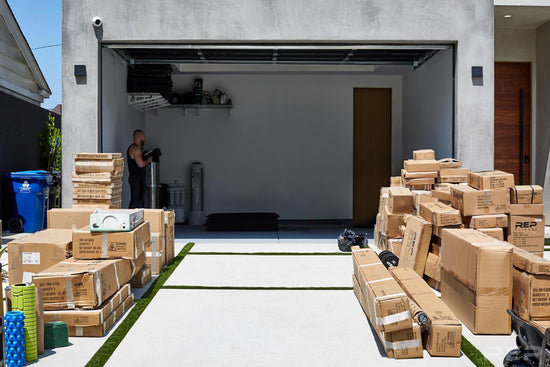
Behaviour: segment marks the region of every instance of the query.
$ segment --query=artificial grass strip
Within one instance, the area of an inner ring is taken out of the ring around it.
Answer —
[[[86,365],[88,367],[97,367],[104,366],[110,357],[121,342],[160,289],[162,289],[165,282],[193,247],[194,243],[188,243],[179,253],[171,264],[167,266],[164,270],[139,300],[136,300],[134,305],[127,316],[113,332],[105,342],[94,355]]]
[[[161,288],[162,289],[185,290],[353,290],[353,287],[261,287],[227,286],[196,286],[174,285],[168,285]]]
[[[493,363],[488,360],[478,349],[474,346],[463,336],[462,337],[461,346],[461,350],[476,366],[481,367],[494,367]]]
[[[189,255],[243,255],[266,256],[343,256],[350,256],[351,252],[347,253],[339,252],[330,253],[314,252],[310,253],[294,252],[245,252],[241,253],[237,252],[190,252]]]

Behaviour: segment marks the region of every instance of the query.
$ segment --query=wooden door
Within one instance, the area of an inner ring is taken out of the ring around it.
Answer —
[[[515,184],[531,184],[531,178],[531,64],[522,62],[496,62],[495,67],[495,108],[494,131],[494,163],[495,169],[513,173],[515,177]]]
[[[353,225],[358,226],[370,226],[375,223],[378,206],[380,188],[389,185],[391,170],[391,126],[392,92],[391,88],[355,88],[353,100],[354,111],[353,140]]]

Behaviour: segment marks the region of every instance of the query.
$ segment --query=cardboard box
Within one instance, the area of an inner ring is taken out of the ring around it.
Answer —
[[[103,324],[108,317],[131,293],[130,284],[126,284],[112,296],[96,309],[90,310],[68,310],[46,311],[44,313],[44,318],[45,322],[63,321],[69,326],[97,326]]]
[[[390,358],[397,359],[422,358],[423,356],[421,333],[420,327],[416,323],[410,328],[384,333],[377,331],[377,335],[389,359]],[[354,292],[365,314],[369,317],[369,303],[365,295],[360,288],[358,279],[355,275],[352,275]]]
[[[101,172],[79,173],[73,172],[72,179],[72,183],[91,183],[106,184],[110,184],[122,182],[122,172],[118,173],[105,172]]]
[[[413,151],[413,159],[416,160],[435,160],[435,154],[434,150],[430,149],[420,149],[422,150],[417,150]]]
[[[442,267],[441,299],[472,333],[477,334],[508,335],[511,331],[511,321],[506,311],[512,306],[512,292],[510,286],[510,290],[483,287],[476,290],[473,290],[458,280]]]
[[[508,242],[509,242],[516,246],[524,249],[530,252],[540,252],[544,251],[545,224],[545,220],[544,216],[520,216],[510,215],[510,223],[508,233]]]
[[[169,264],[173,261],[176,255],[175,252],[175,225],[171,225],[165,224],[165,236],[166,258],[166,263]]]
[[[508,190],[504,189],[486,190],[480,190],[464,185],[455,185],[451,187],[451,203],[454,208],[459,209],[463,216],[469,216],[489,214],[495,214],[510,213],[510,208],[509,197]]]
[[[494,238],[498,240],[504,241],[504,233],[503,228],[479,228],[477,230]]]
[[[404,169],[409,172],[432,172],[440,170],[440,162],[433,160],[404,160]]]
[[[401,237],[401,234],[399,230],[400,225],[404,224],[404,214],[397,214],[391,213],[387,206],[384,209],[384,213],[381,217],[381,230],[386,236],[390,238]]]
[[[124,169],[124,158],[116,158],[111,160],[79,160],[75,161],[75,171],[77,174],[82,173],[109,172],[110,173],[122,173]]]
[[[427,256],[425,269],[423,274],[433,279],[438,282],[442,281],[441,280],[441,260],[440,256],[437,255],[429,252]]]
[[[436,226],[440,227],[456,225],[461,225],[462,221],[459,210],[455,209],[450,206],[443,204],[439,202],[433,203],[423,203],[420,205],[419,214],[426,220]]]
[[[534,326],[537,327],[538,330],[544,335],[547,328],[550,328],[550,320],[540,320],[534,319],[529,322]]]
[[[406,188],[391,187],[388,191],[388,204],[387,206],[390,212],[394,214],[405,214],[412,213],[414,206],[414,200],[412,192]]]
[[[48,228],[57,229],[75,229],[84,227],[90,224],[90,216],[93,211],[92,209],[82,209],[74,208],[72,209],[58,208],[56,209],[52,209],[47,212],[47,224]]]
[[[531,253],[523,249],[514,246],[513,251],[513,266],[519,269],[531,274],[550,275],[550,261],[547,260],[533,253]]]
[[[441,244],[436,243],[432,237],[432,243],[430,244],[430,248],[429,252],[439,257],[441,252]]]
[[[462,167],[462,163],[460,161],[453,158],[443,158],[445,159],[440,159],[438,162],[440,163],[441,169],[456,168],[460,168]]]
[[[437,200],[436,198],[432,197],[431,191],[425,190],[416,190],[412,191],[413,194],[414,206],[417,210],[419,208],[421,203],[436,202]]]
[[[150,231],[149,222],[144,222],[133,230],[128,232],[90,232],[89,226],[73,231],[73,257],[76,259],[97,259],[120,258],[137,259],[145,250],[146,243],[150,237]]]
[[[433,292],[423,279],[415,272],[411,269],[403,268],[393,268],[389,272],[407,294],[426,314],[430,320],[428,324],[425,346],[426,350],[433,356],[449,356],[458,357],[461,353],[460,349],[462,334],[462,326],[452,311]]]
[[[390,179],[390,187],[402,187],[404,186],[403,182],[402,177],[398,176],[391,176]]]
[[[399,267],[405,267],[413,269],[421,276],[423,275],[428,251],[430,246],[430,242],[432,233],[431,224],[421,218],[414,216],[410,216],[407,220],[405,234],[403,238],[402,247],[399,257]]]
[[[105,336],[112,326],[131,308],[133,304],[134,298],[131,293],[106,319],[101,325],[93,326],[68,326],[68,333],[70,337],[101,337]]]
[[[401,177],[405,179],[409,179],[428,178],[434,178],[434,179],[438,177],[438,173],[437,171],[429,172],[409,172],[404,169],[401,169]]]
[[[32,276],[70,257],[72,249],[72,231],[69,229],[47,229],[12,241],[8,243],[8,262],[9,284],[13,284],[31,282]]]
[[[150,232],[164,232],[164,222],[165,224],[164,215],[165,211],[162,209],[144,209],[144,220],[150,222]]]
[[[426,283],[432,288],[440,292],[441,292],[441,281],[437,281],[434,279],[428,276],[424,275],[424,277],[423,277]]]
[[[504,228],[508,227],[508,216],[505,214],[491,214],[487,215],[478,215],[467,218],[465,224],[468,224],[470,228],[478,229],[483,228],[498,228],[496,227]]]
[[[151,281],[152,277],[151,266],[146,264],[132,277],[131,281],[130,279],[130,284],[132,288],[143,288]]]
[[[384,208],[387,204],[387,202],[389,195],[389,187],[382,187],[380,190],[379,204],[378,213],[384,213]]]
[[[165,242],[164,233],[156,233],[152,232],[150,235],[151,241],[147,242],[145,249],[146,252],[164,252],[165,250]]]
[[[162,271],[163,268],[165,264],[165,256],[163,251],[159,252],[146,252],[146,264],[151,266],[151,273],[154,275],[159,275]]]
[[[462,168],[446,168],[439,171],[438,182],[443,183],[468,183],[468,174],[470,173],[470,169]]]
[[[449,186],[437,186],[437,187],[431,190],[432,196],[440,201],[446,202],[450,202],[451,200],[451,187]]]
[[[543,204],[510,204],[510,215],[527,216],[540,216],[544,215],[544,209]]]
[[[513,309],[522,319],[529,320],[532,318],[541,318],[550,319],[550,275],[529,274],[514,267],[513,274]]]
[[[71,257],[33,276],[32,282],[44,291],[44,310],[51,310],[81,308],[89,309],[98,307],[129,281],[143,265],[145,261],[145,254],[136,260],[122,259],[100,260],[77,260]]]
[[[538,185],[518,185],[510,189],[510,200],[511,204],[543,204],[543,188]]]
[[[359,249],[353,246],[352,252],[354,271],[358,278],[360,289],[365,295],[368,303],[365,311],[375,330],[382,332],[388,332],[405,329],[409,329],[413,326],[408,298],[404,293],[402,289],[392,277],[386,268],[380,261],[376,253],[371,249]]]
[[[399,256],[401,252],[402,248],[403,240],[402,238],[394,238],[392,239],[388,239],[387,244],[387,250],[392,252],[396,255]]]
[[[122,153],[87,153],[83,152],[85,153],[74,153],[72,158],[76,161],[87,160],[110,160],[119,159],[123,158]]]
[[[469,175],[469,179],[468,181],[469,185],[480,190],[507,189],[514,187],[514,175],[512,174],[497,170],[492,171],[472,172]]]
[[[406,187],[411,187],[411,189],[415,189],[420,186],[422,190],[426,190],[432,187],[430,186],[434,184],[435,184],[435,178],[414,178],[410,179],[404,179],[404,183]]]
[[[452,226],[447,226],[443,227],[437,226],[432,226],[432,232],[433,236],[440,238],[441,238],[444,230],[447,229],[461,229],[465,227],[462,225],[454,225]]]

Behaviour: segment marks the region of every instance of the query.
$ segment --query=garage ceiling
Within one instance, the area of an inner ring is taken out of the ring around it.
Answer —
[[[212,44],[196,45],[152,44],[148,45],[140,44],[104,44],[104,47],[113,49],[130,64],[270,64],[333,65],[409,65],[415,67],[419,67],[440,50],[453,47],[443,44],[429,45],[425,44],[347,45],[276,44],[224,44],[216,45]]]

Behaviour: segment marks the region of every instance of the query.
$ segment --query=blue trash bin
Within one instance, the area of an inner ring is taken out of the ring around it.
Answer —
[[[52,176],[45,171],[41,170],[36,171],[28,171],[12,172],[7,174],[11,179],[14,200],[13,201],[13,216],[22,220],[23,231],[27,233],[35,232],[46,228],[49,188],[52,182]]]

